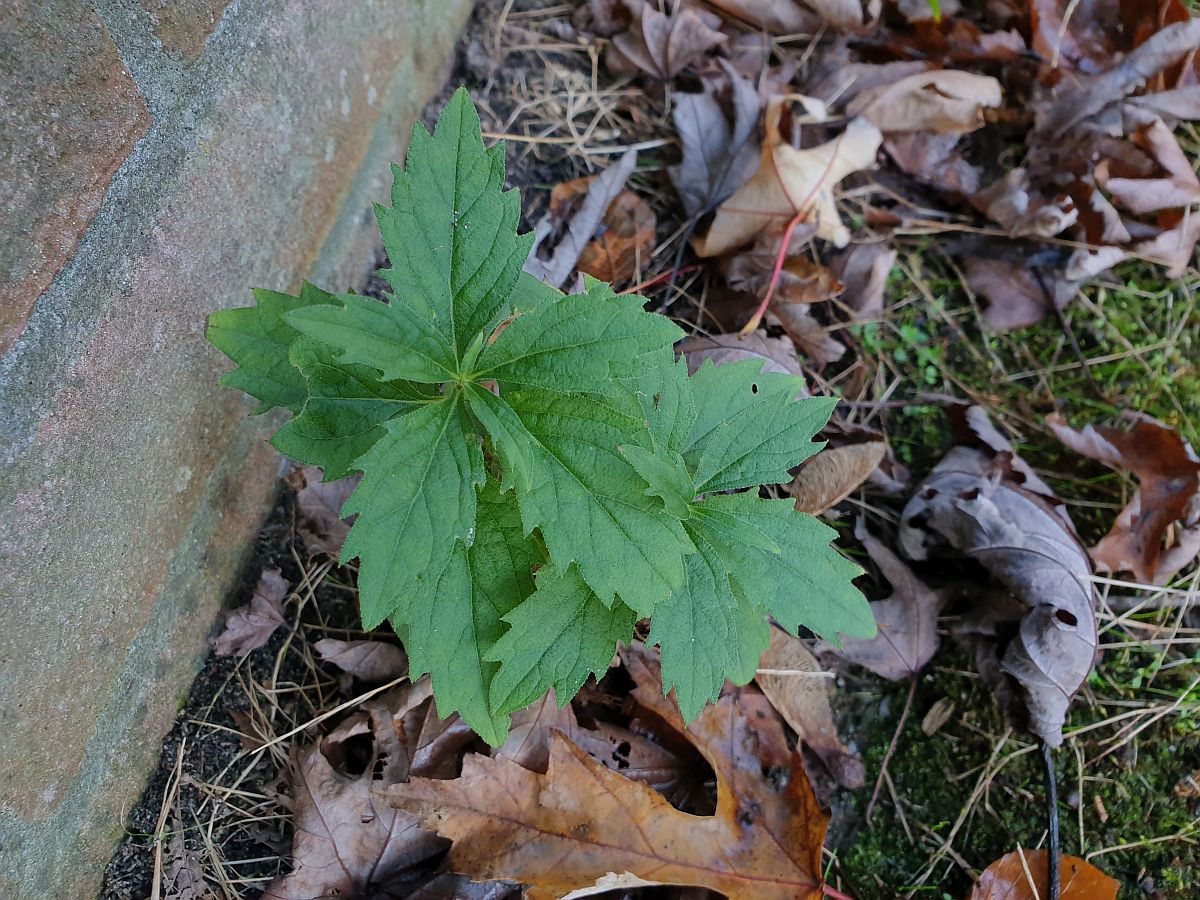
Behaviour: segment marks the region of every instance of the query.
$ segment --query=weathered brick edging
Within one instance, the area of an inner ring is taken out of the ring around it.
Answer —
[[[0,18],[0,207],[4,214],[0,269],[0,743],[0,895],[7,897],[89,897],[158,752],[215,618],[273,490],[278,458],[262,440],[269,423],[247,419],[240,395],[214,386],[223,359],[202,340],[205,317],[215,308],[248,304],[250,285],[293,289],[305,274],[332,290],[361,285],[376,249],[370,204],[387,196],[390,160],[400,158],[410,125],[441,81],[470,0],[140,0],[41,0],[10,4]]]

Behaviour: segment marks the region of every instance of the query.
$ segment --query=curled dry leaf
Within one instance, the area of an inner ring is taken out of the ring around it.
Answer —
[[[333,664],[346,673],[367,682],[387,682],[399,677],[407,670],[407,657],[400,647],[382,640],[341,641],[337,639],[328,638],[317,641],[313,646],[323,661]]]
[[[719,31],[720,18],[696,6],[681,6],[669,14],[642,0],[622,0],[631,18],[629,29],[614,36],[608,62],[610,69],[622,73],[640,70],[664,80],[671,79],[728,38]]]
[[[872,536],[861,519],[856,523],[855,534],[894,591],[888,598],[870,603],[879,630],[875,637],[867,640],[843,636],[841,648],[825,643],[818,645],[821,652],[831,652],[884,678],[894,681],[915,675],[927,664],[938,648],[937,617],[952,595],[949,591],[932,589],[884,544]]]
[[[897,251],[888,245],[881,243],[858,243],[851,246],[834,258],[831,267],[833,274],[843,284],[843,293],[838,300],[860,319],[870,318],[882,314],[884,306],[884,294],[888,278],[897,260]]]
[[[592,241],[610,206],[620,193],[636,165],[636,151],[628,150],[618,161],[588,183],[586,192],[576,196],[576,202],[563,206],[557,214],[550,212],[535,226],[535,242],[523,270],[539,279],[561,288],[575,268],[587,244]]]
[[[1140,582],[1163,585],[1200,554],[1200,460],[1190,445],[1177,431],[1145,415],[1131,414],[1132,430],[1090,425],[1081,430],[1071,429],[1060,415],[1053,414],[1045,421],[1060,441],[1073,450],[1110,466],[1132,472],[1138,479],[1139,489],[1118,516],[1110,532],[1089,552],[1100,570],[1110,572],[1131,572]]]
[[[863,764],[839,741],[828,697],[829,684],[819,663],[801,639],[773,626],[770,646],[762,655],[755,680],[769,701],[797,735],[798,739],[817,755],[842,786],[853,789],[863,786],[865,774]]]
[[[657,219],[646,203],[629,190],[622,190],[608,207],[593,239],[584,246],[576,265],[579,271],[608,282],[622,282],[630,280],[648,262],[655,243]],[[551,195],[551,213],[556,215],[556,207],[568,207],[579,193],[586,194],[593,179],[584,178],[556,186]]]
[[[1013,851],[991,864],[982,874],[972,890],[969,900],[1033,900],[1046,897],[1046,889],[1049,866],[1047,850],[1039,849]],[[1059,900],[1116,900],[1119,883],[1086,861],[1073,856],[1062,856],[1059,865],[1061,894]]]
[[[283,613],[283,603],[288,594],[289,586],[282,576],[279,568],[268,568],[263,571],[250,603],[227,613],[224,629],[214,642],[214,652],[219,656],[237,655],[244,657],[254,650],[266,644],[277,629],[285,624]]]
[[[341,509],[362,478],[358,475],[323,483],[321,469],[306,465],[295,468],[287,476],[287,482],[297,493],[297,504],[300,514],[299,532],[311,557],[322,555],[337,559],[353,520],[341,518]]]
[[[975,433],[972,446],[956,446],[941,460],[904,508],[899,541],[910,559],[923,559],[952,550],[978,561],[1005,589],[976,603],[964,619],[960,635],[974,650],[977,665],[1014,723],[1029,730],[1051,746],[1059,746],[1069,702],[1090,671],[1098,648],[1090,564],[1067,516],[1055,499],[1032,491],[1011,449],[998,451],[992,446],[1000,436],[995,432],[989,442]]]
[[[720,206],[707,233],[695,241],[696,253],[702,257],[719,256],[750,243],[764,232],[781,235],[793,219],[817,223],[816,236],[842,247],[849,242],[849,232],[839,217],[833,189],[846,175],[872,167],[882,139],[879,129],[861,117],[853,119],[839,135],[826,143],[804,150],[797,149],[784,140],[779,129],[784,99],[778,97],[768,105],[765,117],[766,132],[758,172]]]
[[[1097,184],[1111,195],[1114,201],[1132,213],[1139,214],[1191,205],[1200,199],[1200,183],[1190,163],[1172,132],[1160,118],[1154,118],[1151,122],[1135,131],[1132,137],[1134,143],[1157,163],[1163,174],[1157,177],[1131,178],[1110,176],[1108,161],[1103,161],[1096,167],[1095,176]]]
[[[293,871],[272,884],[263,895],[266,900],[302,900],[330,896],[406,897],[415,884],[411,868],[443,852],[447,843],[430,832],[423,831],[413,817],[393,809],[373,794],[374,787],[408,778],[408,754],[392,723],[429,699],[428,681],[402,687],[365,706],[366,712],[347,719],[322,740],[296,752],[292,765],[293,813],[295,823],[293,845]],[[367,758],[366,766],[348,764],[361,755]]]
[[[709,761],[716,778],[717,808],[714,816],[694,816],[675,809],[657,792],[600,765],[561,732],[552,733],[548,773],[534,773],[508,760],[468,755],[460,778],[448,782],[419,779],[387,789],[388,800],[455,842],[446,861],[449,868],[477,879],[508,879],[528,883],[530,900],[587,896],[615,885],[675,884],[709,888],[735,900],[821,897],[821,848],[827,821],[797,760],[788,783],[781,791],[765,778],[754,732],[729,696],[708,707],[686,729],[676,708],[654,688],[640,701],[650,705]]]
[[[667,169],[689,217],[701,214],[725,200],[753,174],[759,163],[759,154],[752,141],[761,106],[760,96],[752,81],[741,76],[725,60],[720,60],[732,113],[732,124],[727,117],[720,101],[723,84],[705,79],[703,92],[675,95],[672,116],[682,149],[682,162]]]
[[[787,491],[796,501],[796,508],[803,513],[818,514],[839,504],[870,477],[886,455],[887,446],[882,440],[827,448],[806,462],[794,478]]]
[[[984,125],[983,109],[1001,106],[1002,98],[1001,84],[994,78],[958,70],[940,69],[914,74],[893,83],[860,92],[848,106],[847,113],[868,119],[882,132],[902,132],[925,131],[960,134],[976,130]]]
[[[754,359],[762,361],[764,371],[802,376],[802,371],[797,361],[794,346],[785,338],[771,338],[760,331],[744,336],[729,334],[709,336],[695,335],[686,339],[677,348],[686,358],[689,374],[695,374],[707,359],[719,366],[731,362]]]

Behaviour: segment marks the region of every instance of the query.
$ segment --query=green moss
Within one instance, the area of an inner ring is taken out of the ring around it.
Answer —
[[[940,651],[938,669],[920,678],[911,714],[888,768],[903,808],[900,816],[885,787],[869,830],[861,824],[866,804],[905,700],[907,683],[873,685],[851,699],[864,730],[860,739],[868,774],[868,787],[854,794],[844,815],[857,824],[838,836],[840,869],[861,898],[891,898],[915,883],[955,824],[1005,728],[994,699],[961,653],[949,646]],[[1107,847],[1148,841],[1181,832],[1200,838],[1194,803],[1172,791],[1180,776],[1200,765],[1200,719],[1195,712],[1167,717],[1139,734],[1127,749],[1090,764],[1125,721],[1089,732],[1055,752],[1063,852],[1081,856]],[[977,872],[1018,846],[1044,846],[1046,809],[1041,756],[1035,751],[1016,753],[1027,743],[1013,735],[995,758],[1007,761],[992,778],[952,844],[955,852]],[[1100,855],[1093,862],[1122,883],[1129,896],[1142,896],[1136,882],[1148,875],[1161,887],[1190,897],[1200,892],[1200,847],[1177,839]],[[1156,702],[1144,681],[1148,653],[1141,648],[1103,661],[1094,693],[1104,692],[1105,701],[1075,703],[1068,732],[1129,710],[1113,704],[1133,699]],[[966,896],[972,878],[950,856],[944,856],[916,896]],[[1200,696],[1179,698],[1195,673],[1180,667],[1159,671],[1152,690],[1166,703],[1196,704]],[[921,731],[922,718],[943,697],[956,703],[951,720],[930,738]],[[1082,791],[1078,759],[1072,744],[1077,744],[1084,761]],[[1100,807],[1109,818],[1101,823]]]

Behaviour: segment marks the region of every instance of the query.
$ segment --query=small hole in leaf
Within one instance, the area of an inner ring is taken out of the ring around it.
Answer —
[[[758,383],[752,383],[751,389],[753,394],[757,394],[759,392],[759,388],[757,384]]]

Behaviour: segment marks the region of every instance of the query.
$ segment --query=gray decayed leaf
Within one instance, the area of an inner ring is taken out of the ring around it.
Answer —
[[[969,288],[987,300],[983,316],[991,327],[999,331],[1009,331],[1035,324],[1054,309],[1063,309],[1075,295],[1077,286],[1058,277],[1055,271],[1034,271],[1026,263],[1000,258],[986,258],[970,256],[962,260]]]
[[[283,603],[288,594],[289,587],[278,568],[264,569],[250,603],[227,613],[224,629],[214,642],[214,652],[219,656],[237,655],[244,657],[252,651],[266,644],[277,629],[285,624],[283,613]]]
[[[642,0],[623,0],[632,20],[628,30],[614,36],[612,46],[619,56],[614,57],[610,50],[609,67],[626,73],[631,66],[665,80],[673,77],[704,56],[709,50],[726,41],[726,36],[719,31],[720,19],[711,13],[692,6],[679,7],[669,14]]]
[[[1012,720],[1055,747],[1062,743],[1062,729],[1070,700],[1090,672],[1098,646],[1090,563],[1066,516],[1053,499],[1030,490],[1024,475],[1011,464],[1012,453],[959,445],[949,452],[920,486],[903,511],[900,542],[910,559],[925,559],[937,553],[955,551],[978,561],[1005,589],[976,603],[964,620],[961,636],[973,647],[980,672],[988,680]]]
[[[1001,85],[996,79],[959,70],[939,69],[911,75],[898,81],[859,93],[846,109],[849,114],[863,116],[884,132],[903,132],[926,131],[961,134],[976,130],[984,125],[983,109],[1000,106],[1002,99]]]
[[[1156,162],[1164,174],[1158,177],[1140,178],[1113,177],[1109,175],[1107,161],[1103,161],[1096,167],[1095,178],[1099,186],[1112,195],[1113,201],[1131,212],[1138,214],[1189,206],[1200,200],[1200,182],[1177,140],[1161,119],[1154,118],[1151,122],[1133,132],[1133,141]]]
[[[400,647],[382,640],[345,641],[329,638],[318,641],[313,645],[323,661],[333,664],[348,674],[367,682],[384,682],[393,680],[403,674],[407,668],[407,657]]]
[[[841,648],[824,643],[820,645],[821,652],[831,652],[892,681],[915,675],[932,658],[939,645],[936,625],[939,612],[950,599],[950,592],[931,588],[888,548],[871,534],[860,519],[855,528],[855,534],[894,591],[888,598],[870,603],[878,628],[877,636],[867,640],[843,636]]]
[[[1145,415],[1129,415],[1135,426],[1130,430],[1088,425],[1082,430],[1071,429],[1060,415],[1047,416],[1047,425],[1067,447],[1107,465],[1132,472],[1139,480],[1139,489],[1117,518],[1108,535],[1089,551],[1100,570],[1111,572],[1129,571],[1141,582],[1163,585],[1200,554],[1200,462],[1190,444],[1175,430]]]
[[[852,245],[833,259],[830,269],[844,287],[839,301],[860,318],[870,318],[882,314],[884,306],[884,294],[888,277],[897,260],[897,250],[884,243],[861,243]]]
[[[815,33],[821,23],[819,18],[797,3],[792,0],[710,0],[711,5],[755,27],[777,34]]]
[[[728,120],[718,98],[723,84],[705,80],[703,93],[677,94],[674,99],[673,119],[683,151],[680,164],[669,167],[668,172],[689,216],[700,214],[722,202],[754,174],[759,162],[759,154],[752,140],[761,107],[760,97],[752,82],[738,74],[731,65],[721,60],[733,113],[732,126]]]

